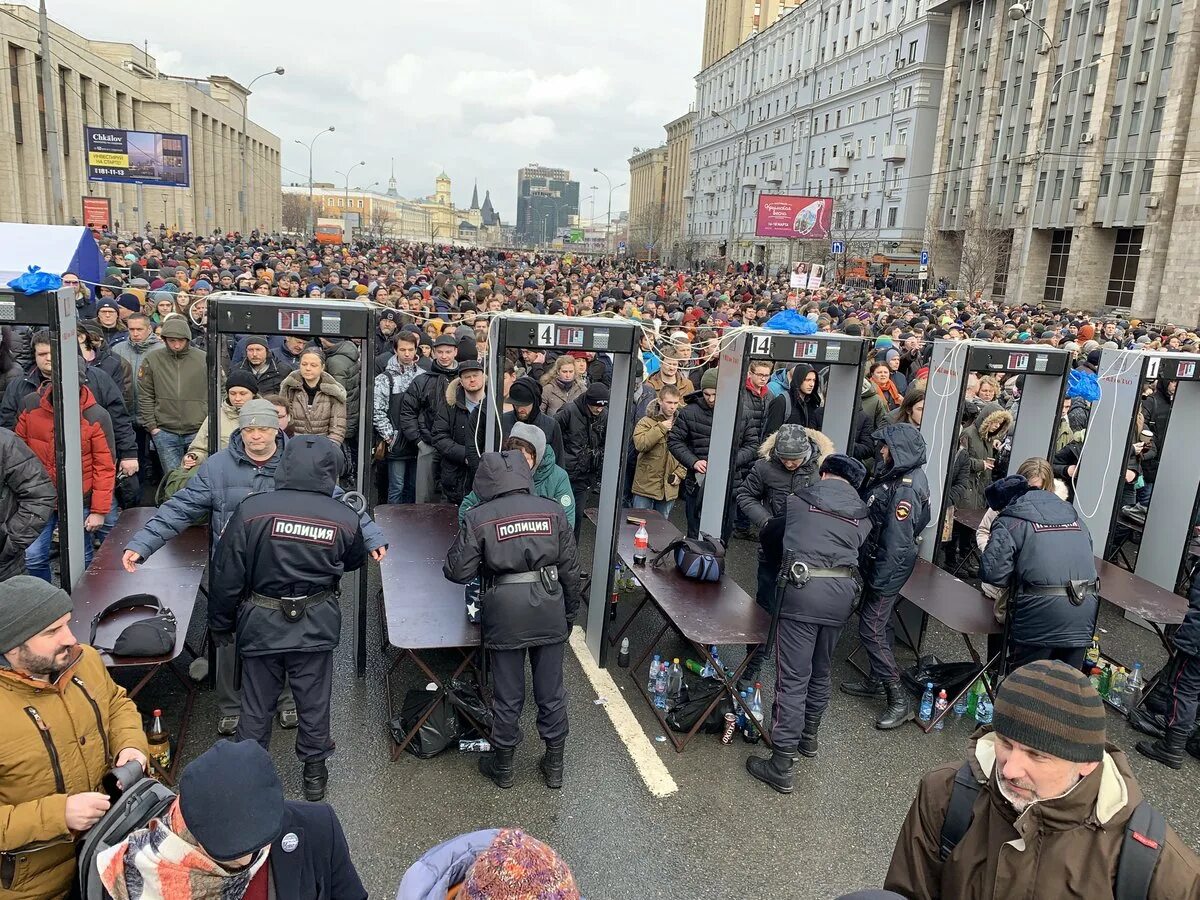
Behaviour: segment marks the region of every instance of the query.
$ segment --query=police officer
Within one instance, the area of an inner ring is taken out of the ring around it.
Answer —
[[[871,535],[863,549],[864,598],[860,610],[859,636],[870,663],[869,675],[860,682],[842,682],[841,689],[848,694],[871,697],[886,696],[887,706],[875,723],[878,729],[893,729],[914,718],[911,702],[901,683],[893,648],[892,614],[902,588],[911,575],[918,556],[917,540],[930,519],[928,482],[922,467],[926,460],[926,444],[918,428],[908,423],[884,425],[871,436],[875,445],[874,474],[865,487],[863,497],[869,509],[872,526]]]
[[[871,533],[870,513],[857,492],[867,474],[862,463],[845,455],[831,454],[820,464],[818,482],[786,497],[784,515],[770,518],[760,532],[763,562],[782,575],[783,590],[776,627],[778,654],[776,690],[771,732],[774,748],[771,758],[748,757],[746,766],[751,775],[784,794],[793,792],[794,755],[797,750],[807,757],[816,757],[818,725],[830,698],[832,657],[842,629],[850,616],[861,585],[858,577],[859,551]]]
[[[532,470],[519,451],[483,454],[472,486],[482,502],[467,512],[444,566],[444,575],[453,582],[465,584],[477,577],[481,579],[483,647],[488,650],[493,679],[492,751],[480,758],[480,771],[503,789],[514,784],[513,758],[522,737],[518,724],[525,697],[525,655],[528,650],[533,676],[533,690],[538,709],[538,730],[547,747],[539,765],[548,788],[562,787],[565,742],[568,730],[563,669],[563,649],[583,593],[572,528],[559,501],[533,496]]]
[[[315,802],[323,799],[328,776],[325,760],[333,753],[330,725],[332,653],[340,641],[341,619],[338,587],[342,573],[363,567],[367,555],[358,513],[332,496],[339,473],[340,450],[325,436],[301,435],[288,441],[275,473],[275,490],[246,497],[234,512],[217,548],[210,578],[209,606],[210,628],[219,643],[231,640],[235,629],[243,680],[242,712],[237,731],[238,740],[254,740],[268,749],[272,718],[285,674],[291,683],[300,719],[295,749],[303,764],[304,799]]]

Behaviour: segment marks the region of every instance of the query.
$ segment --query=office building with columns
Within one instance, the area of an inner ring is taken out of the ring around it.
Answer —
[[[86,196],[109,198],[113,222],[123,230],[137,230],[148,222],[183,231],[207,232],[252,229],[279,231],[281,218],[279,138],[248,119],[245,133],[246,205],[244,217],[240,208],[244,107],[250,92],[229,77],[185,78],[160,73],[155,58],[135,45],[91,40],[52,20],[50,24],[51,85],[43,85],[37,11],[24,5],[0,4],[0,44],[7,73],[0,82],[0,220],[35,223],[83,223],[82,201]],[[186,188],[89,181],[84,126],[183,135],[187,138],[188,176]],[[55,216],[46,117],[46,90],[52,95],[61,160],[63,209]]]
[[[684,194],[689,185],[692,160],[692,138],[697,116],[695,109],[666,124],[666,191],[664,205],[669,240],[663,245],[664,252],[669,253],[676,263],[686,258],[685,238],[686,230]]]
[[[804,3],[785,12],[775,23],[755,34],[697,75],[690,183],[683,191],[688,255],[694,261],[723,259],[781,265],[797,255],[825,260],[830,242],[797,242],[755,236],[756,209],[763,193],[834,197],[833,239],[845,241],[860,265],[888,265],[895,271],[916,270],[925,227],[938,112],[943,80],[949,17],[913,0],[846,0],[834,4]]]
[[[778,18],[794,7],[799,5],[804,0],[706,0],[702,52],[702,67],[706,68],[733,50],[750,36],[774,23]]]
[[[630,251],[647,258],[661,256],[664,247],[674,240],[674,234],[668,234],[669,226],[666,218],[667,150],[665,145],[642,150],[635,148],[636,152],[629,159],[629,232],[632,244]]]
[[[947,1],[934,8],[951,15],[946,84],[940,115],[930,217],[935,269],[963,287],[1015,303],[1043,303],[1195,325],[1198,319],[1194,291],[1200,272],[1200,182],[1190,161],[1200,150],[1200,135],[1192,129],[1200,46],[1196,0],[1052,0],[1026,13],[994,0]]]

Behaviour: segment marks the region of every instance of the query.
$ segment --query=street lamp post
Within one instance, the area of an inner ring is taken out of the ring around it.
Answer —
[[[246,156],[248,137],[247,131],[248,127],[247,103],[249,94],[254,83],[261,78],[271,75],[285,75],[285,69],[281,66],[257,76],[247,85],[246,96],[241,98],[243,113],[241,136],[240,163],[241,170],[239,204],[241,217],[241,229],[244,235],[249,229],[247,197],[247,179]]]
[[[740,202],[740,183],[742,164],[742,154],[746,136],[752,121],[748,121],[743,133],[739,137],[735,165],[734,193],[731,203],[731,211],[726,254],[727,260],[731,259],[735,249],[736,226]],[[712,112],[713,116],[719,118],[731,128],[735,127],[731,121],[721,112],[714,109]]]
[[[1037,51],[1040,53],[1045,53],[1051,51],[1056,46],[1054,41],[1050,34],[1036,21],[1030,17],[1031,5],[1027,6],[1021,2],[1016,2],[1008,7],[1007,16],[1010,20],[1014,22],[1026,20],[1036,28],[1046,37],[1047,45],[1044,49]]]
[[[365,161],[360,161],[351,166],[346,173],[336,169],[334,173],[345,176],[344,207],[343,218],[346,214],[349,209],[349,190],[350,176],[356,167],[365,165]]]
[[[313,205],[313,146],[318,138],[326,133],[335,131],[335,127],[331,125],[317,133],[307,144],[295,138],[295,143],[307,147],[309,154],[309,166],[308,185],[309,189],[307,217],[307,237],[312,238],[314,226]]]

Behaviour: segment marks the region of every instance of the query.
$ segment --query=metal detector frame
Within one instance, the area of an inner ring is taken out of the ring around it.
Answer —
[[[369,488],[373,461],[372,426],[374,370],[373,340],[378,306],[358,301],[316,301],[305,298],[274,298],[223,291],[208,295],[207,345],[210,454],[215,453],[219,436],[218,424],[222,400],[221,339],[228,335],[267,335],[361,339],[359,359],[360,368],[359,425],[357,440],[357,471],[355,488],[365,499],[368,515],[374,510]],[[364,568],[357,573],[356,675],[365,677],[367,654],[367,573]],[[210,528],[210,557],[212,536]]]
[[[700,527],[702,532],[717,536],[722,535],[733,483],[734,440],[742,417],[741,393],[751,362],[760,360],[793,364],[806,363],[817,369],[827,367],[829,373],[821,432],[830,438],[839,454],[848,452],[854,416],[861,392],[862,368],[869,344],[861,337],[827,333],[798,335],[752,327],[737,334],[729,346],[722,349],[718,365],[718,383],[707,469],[703,492]],[[840,396],[845,392],[849,402],[829,403],[829,397]]]
[[[1049,459],[1053,453],[1072,356],[1068,350],[1038,345],[1000,344],[977,341],[957,341],[935,340],[925,398],[921,430],[927,446],[926,472],[930,491],[930,507],[933,512],[918,550],[922,558],[932,562],[944,526],[946,483],[957,451],[966,384],[971,373],[978,372],[1024,375],[1025,379],[1013,432],[1010,470],[1028,458],[1037,456]]]
[[[1191,534],[1193,511],[1200,486],[1200,468],[1194,459],[1195,448],[1200,445],[1200,357],[1183,353],[1103,349],[1099,368],[1100,400],[1093,405],[1075,479],[1075,504],[1080,516],[1088,525],[1098,557],[1105,553],[1120,501],[1121,480],[1131,444],[1135,439],[1136,419],[1145,383],[1163,377],[1177,382],[1169,429],[1165,435],[1154,435],[1159,451],[1158,482],[1170,488],[1152,493],[1134,573],[1168,591],[1175,591]]]
[[[579,350],[612,354],[614,363],[598,504],[586,633],[586,642],[594,660],[601,666],[606,665],[608,652],[609,600],[612,591],[627,452],[632,428],[629,418],[634,382],[634,358],[640,351],[641,328],[633,322],[608,317],[567,317],[501,313],[489,321],[488,386],[484,450],[497,450],[500,445],[499,413],[503,398],[497,395],[496,386],[503,384],[503,361],[508,349],[530,349],[565,352]],[[576,516],[585,516],[585,510],[577,505]]]
[[[54,393],[53,409],[57,479],[57,504],[59,539],[60,583],[70,593],[84,573],[84,534],[77,500],[83,497],[82,461],[79,397],[79,390],[66,391],[61,388],[68,383],[78,386],[80,373],[76,309],[74,291],[69,288],[29,295],[0,287],[0,324],[28,326],[38,330],[44,327],[50,331],[53,346],[51,382]],[[114,445],[113,462],[118,471],[120,461]]]

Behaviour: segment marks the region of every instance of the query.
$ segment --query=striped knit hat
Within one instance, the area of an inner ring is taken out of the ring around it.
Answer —
[[[478,855],[468,871],[463,883],[461,895],[468,900],[580,900],[580,894],[570,869],[551,847],[518,829],[501,829],[488,848]]]
[[[1060,661],[1037,661],[1016,669],[1001,683],[995,703],[993,725],[996,733],[1044,753],[1073,762],[1093,762],[1102,760],[1106,739],[1103,701],[1088,679],[1078,670]]]

